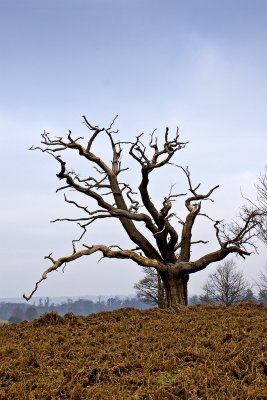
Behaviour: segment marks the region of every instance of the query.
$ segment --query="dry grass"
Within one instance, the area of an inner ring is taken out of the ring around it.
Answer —
[[[249,304],[244,304],[227,308],[211,306],[193,306],[185,308],[178,312],[156,309],[144,311],[133,309],[126,309],[76,318],[72,313],[62,317],[52,313],[44,315],[32,322],[0,326],[0,400],[57,400],[61,399],[76,400],[91,399],[98,400],[170,400],[174,399],[245,400],[267,399],[267,328],[266,307]]]

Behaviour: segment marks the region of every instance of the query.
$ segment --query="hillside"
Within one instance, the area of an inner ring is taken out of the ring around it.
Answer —
[[[153,309],[142,311],[135,309],[124,309],[82,317],[77,317],[70,313],[63,317],[52,313],[44,315],[33,321],[0,326],[0,400],[10,399],[17,400],[57,400],[61,399],[76,400],[88,399],[101,400],[150,400],[195,399],[224,400],[267,399],[267,327],[266,308],[251,303],[225,308],[204,305],[186,307],[179,311]]]

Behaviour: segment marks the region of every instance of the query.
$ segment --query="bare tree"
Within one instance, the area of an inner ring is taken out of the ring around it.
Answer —
[[[249,284],[245,279],[242,272],[237,270],[235,264],[233,260],[226,260],[220,265],[214,273],[210,274],[206,283],[203,287],[203,294],[201,297],[201,301],[205,303],[209,303],[227,306],[237,303],[244,300],[250,300],[252,299],[247,297],[252,294],[251,288]]]
[[[265,268],[265,272],[261,272],[260,275],[259,279],[258,286],[261,290],[263,290],[267,292],[267,265]]]
[[[136,288],[138,298],[139,298],[144,302],[148,304],[157,305],[161,308],[165,308],[166,298],[165,293],[162,281],[160,275],[155,268],[143,268],[145,275],[139,282],[134,285],[135,290]]]
[[[265,268],[265,271],[260,273],[259,279],[256,283],[257,286],[259,290],[258,297],[260,302],[266,304],[267,304],[267,265]]]
[[[248,302],[252,302],[256,303],[257,301],[257,299],[251,287],[249,287],[246,289],[245,296],[242,301]]]
[[[31,147],[32,150],[38,149],[52,157],[59,165],[60,169],[56,177],[65,183],[57,191],[74,191],[82,195],[84,199],[90,199],[96,202],[96,209],[91,209],[64,195],[65,201],[78,209],[83,214],[78,218],[60,218],[54,221],[75,221],[82,229],[80,237],[72,241],[72,253],[54,260],[52,253],[44,257],[52,263],[44,272],[29,296],[23,295],[28,301],[36,291],[40,283],[46,279],[48,274],[64,266],[68,263],[100,251],[103,257],[122,259],[129,259],[144,267],[156,269],[161,277],[166,295],[166,307],[176,307],[187,304],[187,287],[189,275],[202,270],[212,263],[220,261],[230,254],[237,254],[244,258],[252,253],[247,249],[253,242],[257,225],[257,211],[250,209],[243,209],[237,222],[227,225],[218,220],[214,220],[201,211],[203,202],[210,200],[218,185],[205,192],[200,192],[200,184],[193,186],[189,169],[172,163],[174,155],[186,146],[186,142],[181,142],[178,127],[172,139],[167,127],[162,137],[162,145],[153,131],[146,147],[141,140],[143,134],[138,135],[133,142],[114,141],[115,135],[119,132],[113,130],[115,118],[108,128],[101,128],[91,124],[84,115],[83,121],[89,133],[85,139],[81,137],[74,138],[70,130],[67,138],[53,137],[47,132],[42,133],[41,147]],[[85,235],[89,226],[99,220],[107,220],[111,218],[116,219],[123,227],[126,234],[135,247],[126,249],[112,245],[82,243],[82,248],[76,248],[83,238],[85,241]],[[188,193],[173,193],[173,186],[167,195],[163,196],[162,204],[158,206],[149,195],[149,179],[159,168],[176,168],[184,174],[188,183]],[[207,217],[213,226],[218,245],[216,249],[195,260],[191,260],[191,248],[194,243],[208,243],[203,240],[192,241],[192,231],[195,221]],[[140,168],[141,178],[137,194],[130,185],[121,178],[126,172],[128,168],[122,165],[122,151],[128,147],[129,154]],[[82,177],[68,166],[62,155],[69,151],[74,153],[88,163],[89,176]],[[112,160],[108,164],[97,152],[96,142],[101,135],[108,140],[110,147]],[[186,215],[183,219],[173,211],[173,204],[179,196],[183,196]],[[182,228],[178,235],[178,227]],[[147,234],[143,233],[146,228]]]
[[[259,226],[260,237],[265,244],[267,245],[267,165],[265,168],[265,172],[259,179],[259,181],[256,187],[257,188],[259,209],[261,212],[261,223]]]

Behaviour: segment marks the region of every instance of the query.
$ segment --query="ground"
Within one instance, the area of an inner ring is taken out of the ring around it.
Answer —
[[[0,400],[57,400],[61,399],[76,400],[90,399],[99,400],[170,400],[174,399],[215,400],[267,400],[267,321],[266,308],[260,305],[244,304],[226,308],[204,305],[185,307],[178,311],[153,309],[144,311],[133,309],[126,309],[80,317],[68,313],[64,318],[52,313],[46,314],[31,322],[0,326]]]

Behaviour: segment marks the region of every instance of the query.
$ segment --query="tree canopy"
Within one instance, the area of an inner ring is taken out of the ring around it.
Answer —
[[[118,131],[113,128],[116,118],[112,122],[108,128],[102,128],[89,122],[83,115],[83,121],[87,131],[86,137],[74,137],[70,130],[66,138],[54,136],[45,131],[42,135],[41,146],[33,146],[30,150],[39,150],[51,156],[59,165],[58,179],[65,183],[57,191],[64,191],[64,201],[81,211],[81,216],[77,218],[60,218],[54,221],[68,221],[78,223],[81,229],[80,238],[72,240],[72,252],[57,259],[50,254],[44,257],[52,263],[44,272],[29,296],[23,295],[28,300],[35,293],[40,283],[46,279],[48,274],[82,257],[101,251],[103,257],[132,260],[143,267],[157,269],[164,286],[167,307],[177,307],[187,303],[187,285],[190,274],[203,270],[211,263],[220,261],[231,254],[236,254],[244,258],[252,253],[248,247],[255,247],[254,240],[258,223],[258,210],[252,207],[242,207],[238,220],[229,224],[211,217],[201,210],[203,203],[208,200],[212,201],[212,195],[219,186],[217,185],[204,192],[200,191],[201,184],[193,185],[189,168],[175,164],[174,159],[175,154],[184,149],[188,142],[181,140],[178,127],[171,137],[168,126],[159,138],[153,130],[145,144],[143,132],[132,141],[121,141],[117,139]],[[117,245],[110,245],[101,243],[91,244],[86,241],[87,229],[98,220],[105,222],[112,218],[118,221],[133,244],[133,248],[122,248]],[[174,193],[173,185],[167,194],[162,193],[162,202],[160,206],[151,198],[149,187],[150,176],[162,168],[175,168],[186,177],[188,187],[186,192]],[[192,240],[192,230],[199,218],[206,218],[212,224],[218,247],[208,253],[204,251],[201,257],[191,260],[192,245],[206,243],[204,239]],[[125,181],[125,173],[129,168],[122,158],[126,151],[136,163],[140,172],[140,182],[138,188],[133,188],[130,182]],[[68,152],[75,153],[77,158],[85,160],[88,165],[88,175],[82,177],[63,156]],[[100,157],[97,141],[100,137],[107,140],[111,156],[111,163]],[[181,217],[180,211],[174,209],[175,201],[179,198],[184,198],[185,218]],[[84,205],[65,194],[74,191],[80,194],[90,205]],[[92,200],[95,204],[95,208],[91,208]],[[145,234],[141,225],[147,229]]]

